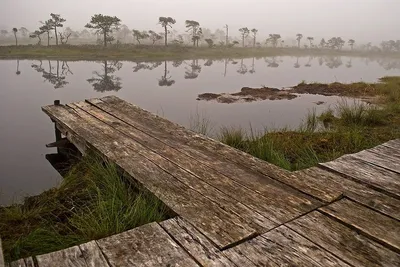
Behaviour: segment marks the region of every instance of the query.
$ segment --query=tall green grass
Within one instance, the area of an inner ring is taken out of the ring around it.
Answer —
[[[38,196],[27,198],[23,204],[0,208],[0,235],[3,241],[3,247],[5,251],[5,257],[9,261],[28,256],[51,252],[91,240],[97,239],[119,233],[150,222],[164,220],[172,213],[161,201],[132,182],[130,178],[121,174],[118,168],[113,164],[105,162],[94,154],[84,158],[76,164],[64,178],[59,187],[45,192]]]
[[[251,128],[248,135],[243,129],[229,128],[222,128],[219,135],[219,141],[246,152],[254,156],[291,171],[312,167],[321,162],[329,161],[343,155],[357,152],[375,146],[392,139],[400,138],[400,77],[383,77],[380,83],[370,85],[379,92],[378,103],[373,105],[358,100],[352,101],[340,100],[335,107],[330,108],[318,115],[314,109],[310,111],[298,129],[288,129],[266,130],[255,135]],[[361,86],[357,82],[354,86]]]

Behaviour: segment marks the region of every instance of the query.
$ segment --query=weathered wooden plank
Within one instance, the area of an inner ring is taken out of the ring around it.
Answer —
[[[35,267],[34,261],[32,257],[27,258],[23,259],[25,260],[25,263],[26,267]]]
[[[174,147],[187,155],[205,163],[209,163],[211,167],[228,176],[241,177],[237,181],[250,188],[257,191],[261,184],[265,183],[266,176],[271,177],[291,187],[290,172],[238,150],[224,144],[208,137],[195,133],[167,120],[120,99],[114,96],[109,96],[98,99],[86,100],[93,105],[119,118],[123,121],[144,132],[151,133],[152,136]],[[254,171],[253,175],[249,175],[249,171],[243,171],[243,169],[248,170],[250,169]],[[256,177],[255,173],[264,174]],[[269,194],[266,191],[261,193]]]
[[[381,145],[388,147],[398,150],[400,150],[400,139],[395,139],[397,140],[392,140],[387,142]]]
[[[361,205],[348,199],[343,199],[341,200],[319,209],[322,212],[341,221],[349,226],[354,228],[379,242],[383,245],[395,250],[400,254],[400,222],[387,216],[383,215]]]
[[[367,237],[360,234],[337,221],[324,215],[317,211],[314,211],[285,225],[298,233],[306,237],[311,241],[337,256],[337,257],[354,266],[400,266],[400,254],[392,251]]]
[[[74,246],[66,249],[50,253],[37,256],[36,257],[39,267],[53,267],[55,266],[60,267],[88,267],[85,261],[84,256],[78,246]]]
[[[140,132],[136,135],[126,135],[117,130],[119,122],[109,119],[108,124],[102,122],[110,116],[100,111],[96,118],[86,112],[90,110],[86,103],[69,104],[79,116],[87,121],[104,133],[109,135],[122,146],[125,146],[142,155],[173,176],[186,185],[213,201],[223,206],[225,210],[230,211],[243,218],[243,221],[256,229],[260,231],[270,229],[276,226],[276,223],[266,218],[272,216],[271,212],[264,208],[264,213],[262,216],[257,209],[249,210],[248,205],[238,202],[241,198],[235,197],[235,192],[252,196],[256,193],[243,190],[239,185],[234,185],[232,180],[217,173],[213,173],[210,169],[197,163],[189,159],[175,150],[165,145],[154,139],[146,138],[141,138]],[[242,199],[246,200],[250,198],[252,203],[256,203],[265,199],[256,199],[243,195]],[[123,128],[123,130],[133,132],[129,129]],[[258,207],[263,205],[252,204]],[[137,137],[137,139],[131,139],[131,137]],[[99,121],[99,117],[104,120]],[[151,151],[148,147],[152,147]]]
[[[0,267],[4,267],[5,265],[3,251],[1,237],[0,239]]]
[[[331,254],[285,226],[283,225],[254,239],[248,241],[230,249],[228,249],[242,258],[248,258],[257,266],[305,266],[303,267],[316,266],[324,267],[331,266],[350,266]]]
[[[354,157],[364,161],[375,165],[389,170],[397,173],[400,174],[400,160],[390,155],[381,155],[365,150],[351,155]]]
[[[114,162],[161,199],[167,205],[183,217],[187,219],[205,234],[209,238],[221,248],[238,241],[253,235],[256,231],[246,225],[237,215],[226,211],[216,203],[211,201],[195,191],[181,183],[172,176],[141,155],[121,145],[113,139],[100,132],[97,128],[92,126],[78,116],[74,111],[62,106],[51,106],[42,108],[54,120],[68,130],[64,133],[67,137],[72,134],[77,137],[84,136],[79,142],[87,142],[84,146],[90,146]]]
[[[389,156],[398,160],[400,160],[400,148],[398,149],[397,149],[383,145],[380,145],[370,149],[365,150],[374,153],[378,155],[381,155],[382,157]]]
[[[109,265],[103,254],[95,241],[91,241],[80,245],[79,246],[86,263],[88,267],[94,267],[103,266],[105,267],[110,266]]]
[[[160,141],[107,113],[85,102],[74,103],[71,107],[78,107],[121,133],[152,151],[162,156],[181,168],[193,174],[199,179],[214,187],[230,197],[277,223],[283,223],[317,206],[317,202],[312,203],[304,196],[300,197],[297,192],[294,194],[281,186],[277,186],[275,180],[268,184],[262,184],[264,192],[268,192],[268,194],[261,195],[253,190],[249,189],[233,179],[233,175],[228,177],[211,168],[203,162],[193,158],[189,157],[173,147]],[[265,228],[269,228],[273,224],[263,221],[259,217],[258,219]],[[175,166],[167,171],[176,176],[173,172],[178,170]],[[250,220],[252,216],[239,212]],[[137,145],[130,140],[130,145]],[[236,174],[241,179],[246,179],[242,176]],[[86,114],[85,119],[91,120]],[[280,202],[276,201],[279,196]],[[145,156],[149,159],[149,154]],[[199,186],[198,182],[194,185]],[[82,114],[77,110],[80,116]],[[306,208],[309,203],[310,207]]]
[[[175,243],[161,227],[156,223],[150,223],[122,233],[96,241],[111,265],[115,267],[120,266],[199,266],[179,245]]]
[[[222,251],[221,254],[228,258],[238,267],[246,266],[247,267],[254,267],[258,266],[247,258],[244,254],[239,251],[233,251],[232,249],[229,249]]]
[[[339,197],[343,195],[365,205],[396,219],[400,220],[400,200],[370,188],[365,185],[346,178],[338,174],[321,169],[317,167],[313,167],[311,168],[299,171],[293,173],[294,177],[293,180],[295,185],[297,182],[296,177],[302,183],[301,186],[310,194],[326,202],[331,202]]]
[[[26,265],[24,259],[19,259],[19,260],[11,262],[9,265],[11,266],[9,267],[26,267]]]
[[[161,227],[171,235],[175,241],[189,253],[199,263],[203,266],[236,266],[215,247],[204,235],[183,219],[177,217],[162,222],[160,223]]]
[[[345,175],[349,178],[369,185],[374,187],[375,189],[382,190],[394,196],[400,197],[400,175],[391,171],[379,167],[368,163],[352,156],[353,155],[345,155],[333,161],[319,164],[322,166],[340,173]]]

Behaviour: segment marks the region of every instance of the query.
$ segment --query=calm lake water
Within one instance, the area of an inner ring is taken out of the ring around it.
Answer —
[[[222,126],[240,126],[246,128],[250,125],[258,131],[264,128],[297,127],[310,109],[315,108],[319,112],[336,103],[338,97],[327,97],[315,95],[303,95],[292,100],[259,101],[228,104],[195,100],[199,94],[208,92],[215,93],[236,93],[243,87],[259,87],[263,85],[280,88],[292,86],[303,80],[310,82],[346,82],[361,81],[372,82],[385,75],[400,75],[400,61],[385,59],[374,60],[361,58],[329,57],[276,57],[268,58],[233,60],[194,60],[145,63],[105,61],[97,62],[76,62],[25,60],[0,60],[0,204],[4,205],[19,200],[24,196],[37,194],[58,184],[61,178],[45,158],[45,154],[54,153],[54,149],[45,148],[45,144],[55,141],[52,121],[41,111],[41,106],[51,104],[57,99],[64,103],[108,95],[114,95],[189,128],[197,115],[210,119],[215,132]],[[315,105],[319,101],[324,101],[323,105]]]

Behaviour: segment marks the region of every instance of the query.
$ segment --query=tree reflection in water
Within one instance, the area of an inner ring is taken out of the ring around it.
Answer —
[[[21,71],[19,69],[19,60],[17,60],[17,66],[16,71],[16,75],[20,75],[21,73]]]
[[[174,84],[175,82],[175,80],[172,80],[170,75],[168,78],[167,75],[169,72],[167,68],[167,61],[164,61],[164,75],[158,81],[158,85],[161,86],[168,86],[168,87]]]
[[[242,74],[242,75],[247,73],[248,71],[247,66],[243,63],[243,59],[241,59],[241,62],[238,70],[236,71],[241,74]]]
[[[196,79],[199,75],[201,71],[202,67],[199,64],[197,59],[194,59],[190,65],[189,64],[190,69],[186,67],[185,69],[185,73],[184,78],[187,79]]]
[[[43,66],[42,60],[41,59],[39,64],[32,64],[31,67],[35,70],[40,73],[42,73],[42,77],[48,82],[53,85],[55,89],[62,88],[68,84],[69,82],[66,81],[66,77],[70,74],[73,75],[73,74],[67,62],[63,60],[60,67],[60,62],[58,59],[56,62],[56,66],[54,67],[53,68],[52,63],[49,59],[48,62],[48,68],[47,72],[46,70]],[[55,69],[55,72],[52,71]]]
[[[255,69],[255,59],[253,56],[252,61],[251,70],[250,68],[249,73],[254,74],[256,72]]]
[[[294,68],[300,68],[299,59],[299,57],[296,57],[296,62],[294,64]]]
[[[100,92],[114,91],[118,91],[122,88],[121,85],[121,78],[114,75],[113,73],[116,71],[121,69],[123,64],[121,62],[117,61],[113,61],[109,62],[106,60],[101,63],[102,67],[102,72],[94,71],[93,73],[94,75],[95,76],[87,80],[93,87],[95,91]]]
[[[273,68],[278,68],[279,66],[280,65],[276,62],[276,60],[277,62],[276,57],[271,57],[273,58],[265,58],[265,62],[269,65],[266,66]]]
[[[307,63],[303,66],[307,67],[311,67],[311,63],[313,59],[313,58],[314,57],[310,56]]]
[[[211,66],[213,64],[213,60],[212,59],[208,59],[204,64],[204,66]]]

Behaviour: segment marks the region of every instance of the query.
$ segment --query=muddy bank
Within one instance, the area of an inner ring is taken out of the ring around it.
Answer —
[[[336,82],[331,84],[313,83],[301,83],[287,90],[282,90],[275,88],[261,87],[263,88],[255,88],[243,87],[240,92],[234,93],[223,93],[219,94],[213,93],[206,93],[198,95],[197,100],[202,100],[209,101],[213,100],[222,103],[251,102],[265,100],[290,100],[295,98],[302,94],[310,94],[328,96],[338,96],[359,98],[365,100],[370,100],[379,93],[376,88],[375,84],[369,84],[361,82],[358,83],[346,84]],[[318,102],[317,105],[323,104]]]
[[[293,87],[289,92],[300,94],[317,94],[327,96],[339,96],[354,97],[373,96],[378,94],[375,84],[369,84],[361,82],[349,84],[345,84],[336,82],[328,84],[316,83],[301,83]]]
[[[297,97],[297,95],[291,93],[287,90],[280,90],[276,88],[267,88],[269,87],[255,88],[243,87],[240,92],[230,94],[228,93],[214,94],[216,93],[206,93],[198,95],[197,100],[203,100],[207,101],[214,100],[220,103],[225,103],[246,102],[250,102],[264,100],[281,100],[285,99],[289,100],[293,99]]]

